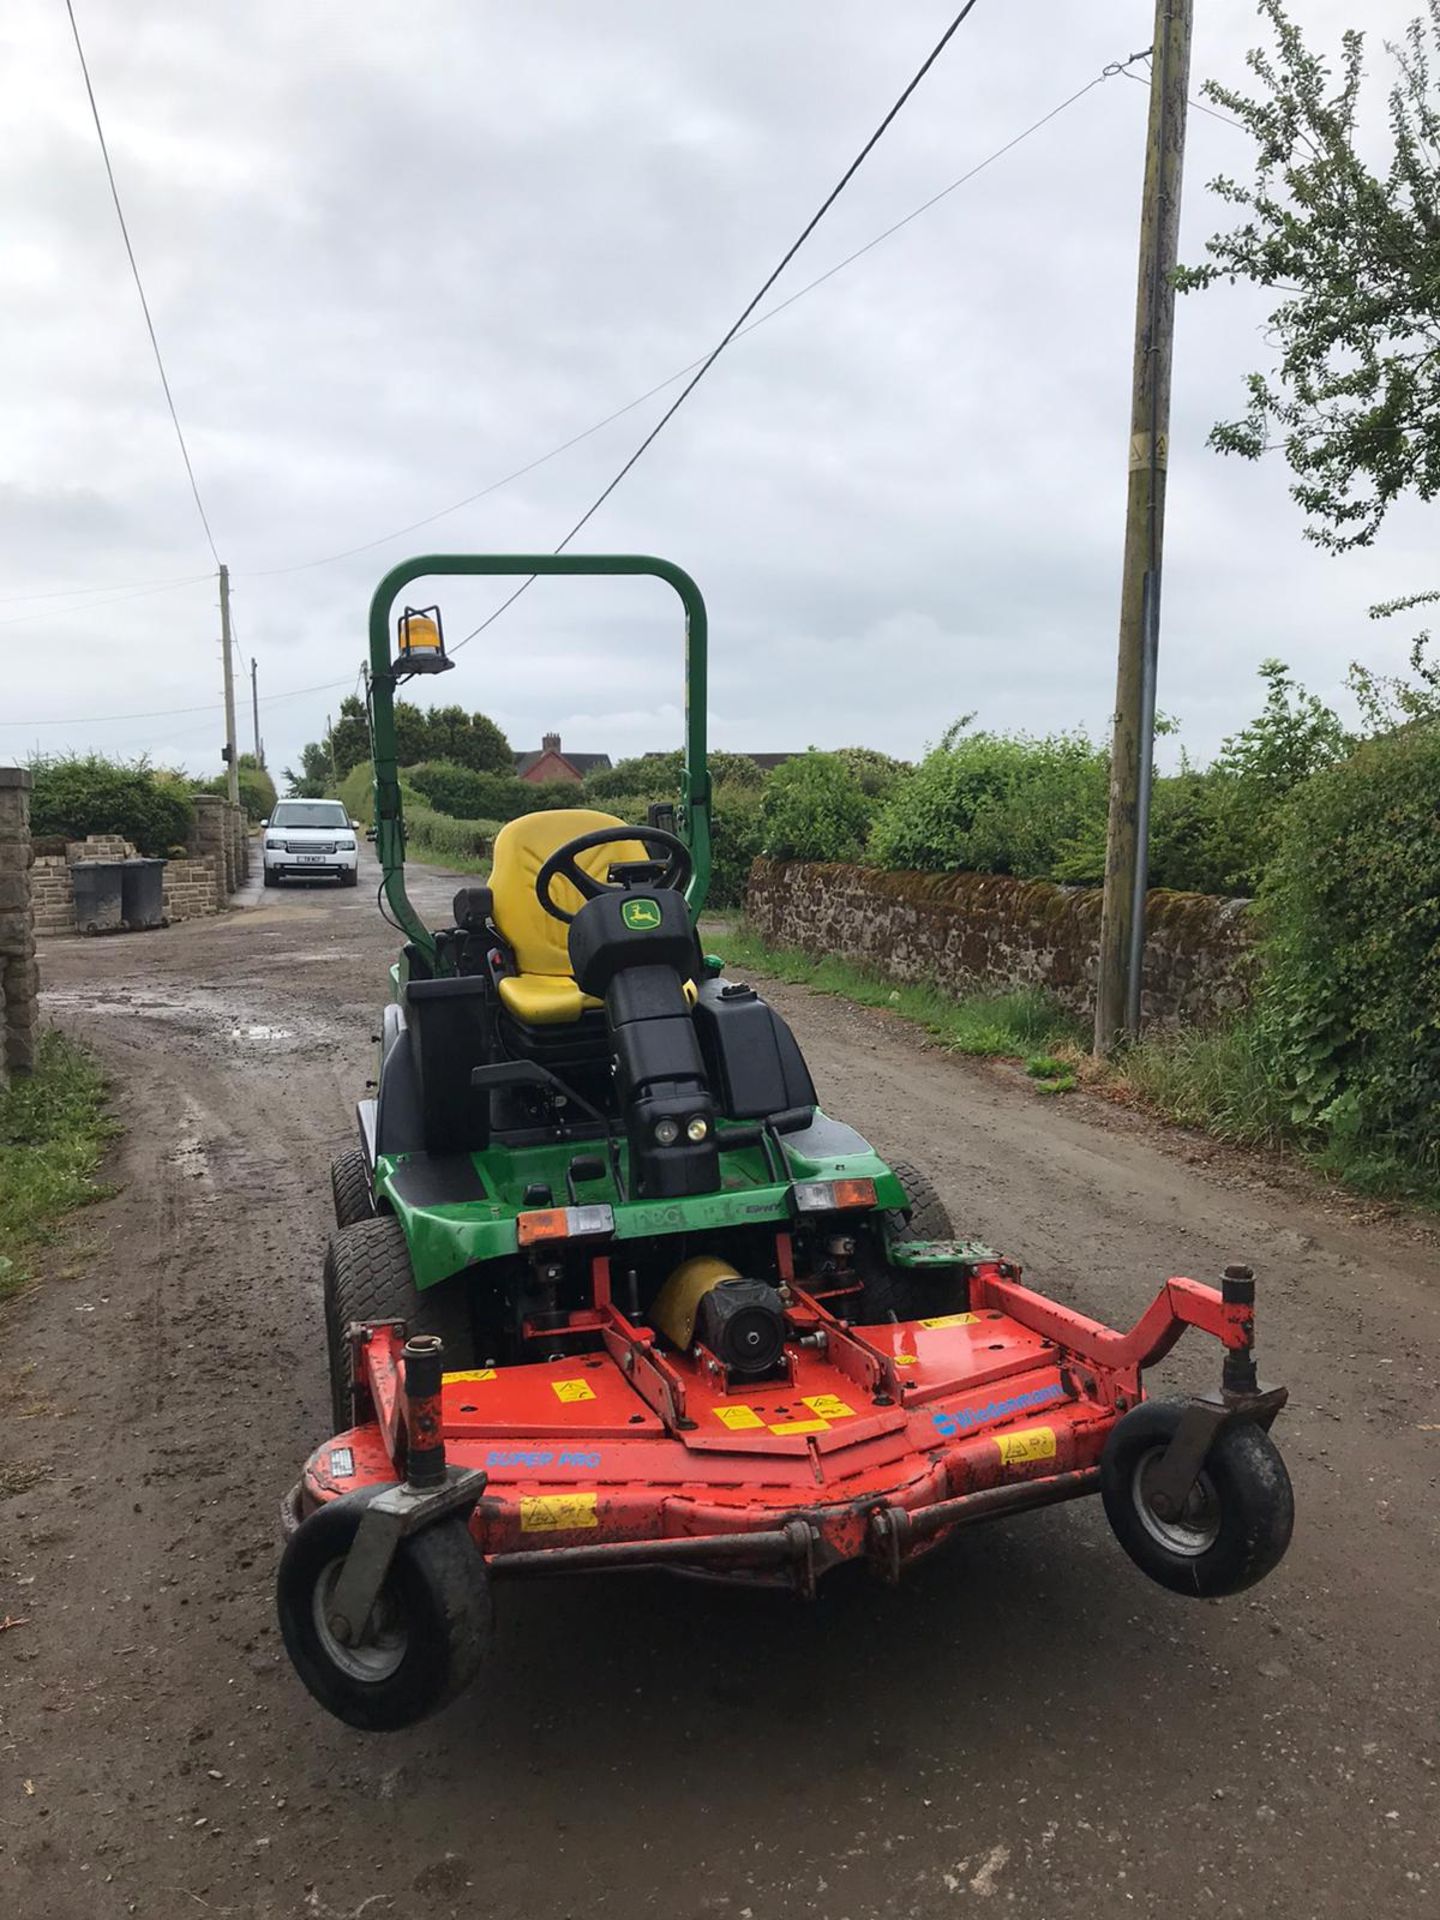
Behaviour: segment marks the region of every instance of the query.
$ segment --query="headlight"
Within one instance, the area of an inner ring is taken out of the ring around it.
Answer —
[[[709,1131],[709,1121],[703,1116],[696,1115],[688,1123],[686,1129],[687,1136],[690,1141],[697,1144],[704,1141],[708,1137]]]
[[[663,1147],[667,1147],[675,1143],[679,1136],[679,1124],[674,1118],[666,1117],[659,1120],[654,1126],[654,1136],[657,1143]]]
[[[342,852],[356,852],[356,841],[353,839],[343,840],[337,842],[337,849]]]
[[[265,850],[270,851],[275,851],[284,850],[284,843],[277,839],[267,838],[264,843]]]

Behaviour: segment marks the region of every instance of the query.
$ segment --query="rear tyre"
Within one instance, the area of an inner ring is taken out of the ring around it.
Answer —
[[[1161,1517],[1148,1499],[1148,1484],[1177,1428],[1184,1409],[1182,1401],[1145,1402],[1128,1412],[1112,1431],[1101,1459],[1101,1490],[1106,1512],[1119,1543],[1143,1572],[1170,1591],[1202,1599],[1240,1593],[1268,1575],[1282,1559],[1291,1541],[1294,1519],[1293,1491],[1282,1457],[1266,1431],[1252,1422],[1237,1421],[1218,1432],[1181,1514]]]
[[[343,1229],[374,1217],[374,1205],[369,1169],[362,1151],[354,1149],[335,1157],[331,1163],[332,1196],[337,1227]]]
[[[493,1611],[485,1562],[462,1517],[441,1520],[400,1542],[362,1638],[343,1645],[331,1630],[327,1605],[367,1505],[380,1488],[340,1497],[310,1515],[289,1540],[277,1576],[277,1611],[286,1648],[299,1676],[315,1700],[347,1724],[365,1731],[393,1731],[416,1723],[451,1701],[474,1677],[493,1639]]]
[[[935,1317],[964,1310],[968,1305],[968,1284],[963,1277],[943,1270],[925,1271],[893,1267],[883,1260],[881,1249],[877,1247],[861,1293],[837,1299],[834,1309],[854,1324],[867,1325]],[[891,1240],[949,1240],[955,1236],[950,1216],[928,1176],[910,1163],[895,1159],[888,1163],[907,1194],[907,1210],[886,1215]]]
[[[393,1216],[385,1215],[349,1225],[331,1236],[324,1263],[323,1294],[335,1430],[346,1430],[356,1422],[349,1347],[345,1331],[352,1322],[404,1322],[410,1333],[438,1334],[444,1341],[446,1369],[462,1370],[473,1366],[473,1335],[463,1283],[453,1279],[422,1291],[416,1285],[403,1229]]]

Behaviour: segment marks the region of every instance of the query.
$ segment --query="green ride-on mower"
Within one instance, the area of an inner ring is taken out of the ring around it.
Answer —
[[[1014,1263],[960,1236],[921,1170],[883,1157],[852,1127],[826,1115],[789,1026],[747,983],[729,980],[695,933],[710,874],[705,605],[689,576],[658,558],[425,556],[387,574],[371,602],[369,679],[377,845],[386,903],[405,937],[384,1016],[377,1094],[358,1105],[359,1144],[332,1167],[337,1228],[325,1260],[324,1303],[336,1432],[312,1453],[286,1502],[277,1607],[289,1657],[316,1700],[356,1728],[397,1729],[440,1707],[474,1676],[489,1651],[494,1580],[650,1568],[812,1592],[826,1570],[856,1559],[890,1581],[941,1540],[977,1521],[1098,1492],[1120,1543],[1145,1574],[1179,1594],[1229,1595],[1268,1575],[1288,1547],[1293,1515],[1290,1481],[1269,1433],[1286,1391],[1258,1383],[1253,1359],[1254,1277],[1231,1267],[1218,1288],[1171,1278],[1129,1332],[1116,1332],[1023,1286]],[[490,884],[460,888],[449,927],[431,931],[407,899],[394,721],[397,683],[448,667],[438,609],[404,612],[391,656],[392,603],[419,577],[445,575],[653,575],[676,591],[687,616],[685,763],[677,804],[637,824],[583,808],[524,815],[497,834]],[[1219,1387],[1188,1399],[1147,1400],[1141,1378],[1190,1325],[1215,1336],[1224,1351]]]

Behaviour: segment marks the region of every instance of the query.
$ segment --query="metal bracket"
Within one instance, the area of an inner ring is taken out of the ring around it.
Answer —
[[[1212,1390],[1188,1401],[1178,1426],[1147,1485],[1146,1496],[1157,1517],[1170,1520],[1180,1514],[1219,1431],[1237,1421],[1252,1421],[1267,1429],[1286,1403],[1288,1388],[1258,1386],[1254,1392],[1238,1393]]]
[[[337,1641],[348,1646],[361,1639],[400,1542],[452,1513],[472,1511],[488,1480],[484,1470],[447,1467],[445,1483],[432,1489],[419,1490],[404,1482],[386,1488],[367,1506],[330,1598],[326,1620]]]

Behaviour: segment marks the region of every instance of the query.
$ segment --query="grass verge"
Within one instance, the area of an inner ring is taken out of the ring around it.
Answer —
[[[51,1237],[58,1222],[70,1211],[103,1196],[108,1190],[93,1179],[101,1156],[119,1126],[105,1112],[106,1087],[102,1073],[90,1053],[53,1029],[42,1034],[35,1074],[15,1077],[8,1089],[0,1092],[0,1249],[0,1300],[20,1289],[30,1278],[22,1256]]]
[[[702,936],[728,964],[868,1005],[888,1007],[932,1033],[952,1052],[1021,1059],[1039,1094],[1063,1094],[1080,1086],[1145,1108],[1162,1118],[1236,1146],[1285,1151],[1320,1175],[1373,1198],[1440,1208],[1440,1183],[1433,1162],[1341,1138],[1320,1146],[1296,1128],[1288,1096],[1276,1077],[1259,1016],[1242,1013],[1223,1025],[1158,1030],[1110,1063],[1094,1060],[1082,1024],[1039,991],[1015,992],[956,1001],[929,986],[898,986],[874,970],[792,949],[770,948],[742,923],[734,928],[702,928]]]
[[[949,1051],[974,1056],[1012,1057],[1028,1061],[1044,1091],[1062,1091],[1075,1084],[1070,1060],[1055,1058],[1058,1049],[1081,1041],[1080,1024],[1043,991],[1025,989],[958,1000],[929,985],[898,985],[875,970],[838,958],[820,958],[794,949],[771,948],[743,924],[711,937],[729,969],[750,968],[774,978],[865,1005],[889,1008],[935,1036]]]
[[[406,851],[413,857],[460,872],[482,875],[490,871],[490,851],[500,823],[481,820],[461,820],[440,813],[407,795],[405,802]]]
[[[1276,1077],[1262,1024],[1255,1014],[1240,1014],[1226,1024],[1200,1029],[1167,1030],[1145,1038],[1107,1070],[1107,1076],[1166,1119],[1204,1131],[1231,1144],[1289,1151],[1323,1176],[1370,1197],[1440,1208],[1440,1173],[1435,1152],[1408,1155],[1394,1148],[1336,1134],[1323,1144],[1294,1124],[1288,1095]]]

